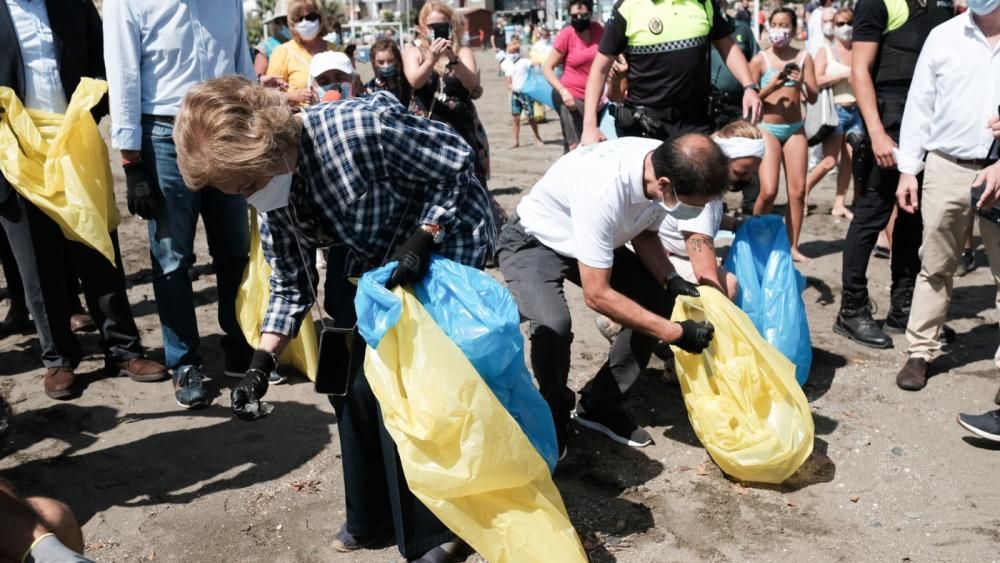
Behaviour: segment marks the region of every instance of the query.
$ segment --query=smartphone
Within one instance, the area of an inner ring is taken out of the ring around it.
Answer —
[[[791,73],[792,71],[796,71],[799,70],[799,66],[794,62],[790,62],[785,65],[784,69],[784,73],[787,75]]]
[[[443,39],[447,40],[451,39],[451,27],[450,23],[445,22],[443,23],[437,23],[429,24],[433,32],[434,39]]]
[[[352,375],[358,367],[358,363],[363,361],[364,353],[355,353],[355,343],[363,344],[362,340],[358,338],[356,327],[342,328],[324,327],[321,331],[319,337],[319,356],[314,389],[317,393],[342,397],[347,395]]]

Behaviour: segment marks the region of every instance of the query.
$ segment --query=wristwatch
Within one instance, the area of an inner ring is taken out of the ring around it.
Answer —
[[[759,93],[760,91],[760,87],[758,84],[754,83],[751,83],[743,85],[743,89],[744,91],[749,90],[754,90],[754,91]]]

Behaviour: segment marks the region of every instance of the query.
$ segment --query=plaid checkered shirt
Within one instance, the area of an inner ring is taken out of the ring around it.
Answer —
[[[261,331],[293,336],[297,333],[302,319],[315,299],[318,276],[315,266],[316,249],[339,245],[349,247],[345,276],[354,277],[381,265],[421,224],[440,225],[445,231],[444,241],[434,252],[466,265],[481,267],[495,248],[496,232],[487,191],[474,177],[473,152],[469,145],[447,125],[411,115],[390,93],[380,92],[370,96],[314,106],[304,111],[298,164],[288,206],[258,215],[263,251],[273,271],[270,280],[271,297]]]

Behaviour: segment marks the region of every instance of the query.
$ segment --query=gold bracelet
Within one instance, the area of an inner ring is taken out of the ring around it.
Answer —
[[[22,563],[27,560],[31,553],[34,548],[43,540],[50,536],[55,536],[55,534],[50,532],[45,534],[34,540],[32,544],[24,554],[21,559]]]

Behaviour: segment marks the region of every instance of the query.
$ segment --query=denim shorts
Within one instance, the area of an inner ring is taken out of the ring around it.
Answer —
[[[836,134],[847,135],[851,133],[855,133],[859,134],[863,133],[863,119],[857,106],[849,107],[845,107],[838,104],[836,109],[839,120],[838,126],[834,133]]]
[[[512,115],[520,115],[523,113],[527,115],[531,119],[533,112],[532,103],[528,96],[519,92],[511,92],[511,111]]]

